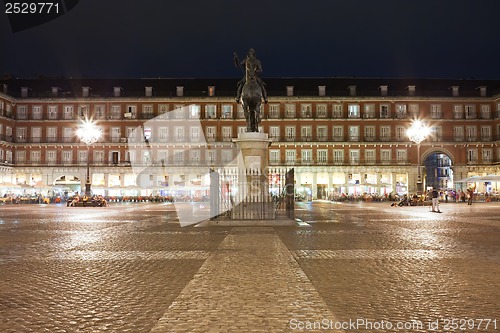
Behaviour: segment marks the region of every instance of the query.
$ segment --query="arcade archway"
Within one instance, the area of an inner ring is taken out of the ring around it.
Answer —
[[[449,152],[443,151],[433,151],[426,154],[423,158],[424,173],[423,176],[425,189],[432,187],[438,189],[450,189],[454,187],[453,158]]]

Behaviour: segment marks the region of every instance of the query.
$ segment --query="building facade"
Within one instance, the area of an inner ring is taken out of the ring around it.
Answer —
[[[94,192],[109,196],[125,195],[131,191],[144,194],[161,193],[193,197],[207,195],[210,168],[233,165],[237,152],[232,139],[246,127],[242,109],[235,101],[237,79],[148,79],[122,80],[10,79],[0,81],[0,186],[64,186],[76,191],[84,188],[87,166],[91,172],[91,181]],[[291,78],[287,79],[266,79],[270,103],[263,106],[260,129],[274,139],[269,148],[270,172],[294,168],[297,194],[309,199],[324,199],[344,195],[375,194],[379,195],[415,193],[419,165],[424,186],[465,189],[465,185],[454,181],[475,175],[500,174],[500,80],[382,79],[338,78]],[[87,147],[76,135],[76,130],[85,119],[91,119],[102,132],[99,141]],[[408,138],[407,130],[417,118],[430,129],[430,134],[419,146]],[[499,184],[478,184],[478,191],[496,191]],[[281,180],[270,177],[271,186]]]

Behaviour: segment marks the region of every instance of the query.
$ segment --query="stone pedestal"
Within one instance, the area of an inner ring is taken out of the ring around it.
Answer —
[[[267,173],[268,165],[268,149],[272,140],[268,138],[268,133],[249,132],[245,133],[239,133],[238,138],[233,140],[237,145],[240,151],[238,158],[238,204],[233,207],[231,217],[235,219],[266,220],[275,218],[274,202],[269,194],[269,182]]]

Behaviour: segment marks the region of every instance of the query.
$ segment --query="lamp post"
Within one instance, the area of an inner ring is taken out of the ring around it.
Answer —
[[[419,194],[422,193],[422,181],[421,177],[420,158],[420,145],[422,141],[424,141],[429,134],[429,129],[423,125],[419,120],[415,120],[412,125],[407,131],[407,135],[409,139],[413,142],[417,144],[417,191]]]
[[[98,141],[101,135],[100,129],[95,125],[92,121],[86,120],[78,129],[76,133],[80,140],[87,145],[87,164],[86,175],[85,194],[87,197],[91,197],[91,192],[90,169],[90,146],[94,143]]]

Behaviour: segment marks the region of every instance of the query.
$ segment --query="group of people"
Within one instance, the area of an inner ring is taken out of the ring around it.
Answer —
[[[89,197],[85,194],[81,195],[77,194],[71,198],[67,201],[67,205],[68,207],[72,207],[77,206],[78,202],[82,202],[84,207],[88,206],[107,207],[108,203],[106,199],[104,199],[102,195],[94,195],[90,197]]]

